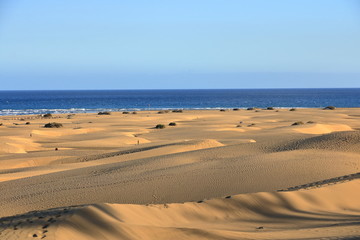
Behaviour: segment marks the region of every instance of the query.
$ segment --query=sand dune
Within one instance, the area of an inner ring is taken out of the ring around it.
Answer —
[[[355,152],[360,153],[360,131],[347,131],[341,132],[332,133],[300,140],[295,141],[291,143],[284,145],[278,150],[281,151],[297,150],[304,149],[318,149],[347,152]]]
[[[182,152],[195,151],[195,150],[225,146],[221,143],[212,139],[207,139],[205,140],[192,140],[180,142],[175,142],[171,144],[157,145],[139,148],[139,147],[131,149],[114,152],[110,152],[82,157],[66,157],[66,154],[62,156],[51,156],[20,159],[3,161],[7,167],[7,169],[0,170],[0,182],[33,176],[41,175],[55,172],[79,168],[83,168],[84,164],[74,165],[75,164],[67,165],[63,163],[78,163],[102,160],[101,162],[93,162],[86,165],[89,166],[101,165],[105,163],[109,163],[123,161],[127,161],[144,157],[159,156],[161,155]],[[252,140],[243,140],[246,142]],[[53,166],[60,164],[62,166]],[[112,158],[117,157],[115,160]]]
[[[127,203],[161,203],[195,201],[207,198],[217,197],[229,194],[246,193],[262,191],[271,191],[347,174],[358,171],[360,167],[360,160],[357,154],[345,152],[311,150],[283,151],[269,153],[265,151],[261,154],[261,143],[244,143],[233,145],[157,156],[137,159],[129,159],[123,158],[132,154],[119,155],[104,157],[91,161],[76,163],[76,166],[64,165],[57,172],[31,177],[31,181],[27,178],[8,181],[1,183],[3,190],[0,199],[4,208],[2,212],[4,216],[36,209],[43,209],[78,204],[84,204],[108,202]],[[19,192],[12,190],[21,185],[26,190],[22,198],[18,198]]]
[[[45,149],[41,147],[41,145],[35,142],[31,139],[30,138],[14,137],[4,137],[0,139],[0,154],[3,153],[26,153],[32,151],[36,151],[43,150]]]
[[[333,111],[325,111],[318,109],[298,109],[295,113],[282,108],[278,111],[186,111],[182,113],[163,113],[146,111],[125,115],[117,112],[107,116],[99,116],[95,114],[76,114],[71,120],[60,114],[54,120],[62,123],[65,127],[58,129],[46,129],[42,127],[49,119],[31,119],[31,125],[14,124],[12,118],[4,117],[0,132],[0,223],[0,239],[25,239],[29,238],[64,239],[297,239],[337,238],[346,239],[358,237],[359,207],[358,203],[359,181],[355,173],[360,172],[360,124],[356,116],[360,115],[360,109],[337,109]],[[153,129],[158,124],[166,124],[166,129]],[[305,125],[291,126],[296,121],[303,121]],[[292,190],[288,192],[275,192],[282,189]],[[176,122],[177,126],[167,126],[171,122]],[[308,125],[308,121],[317,122]]]
[[[298,127],[295,129],[294,130],[301,133],[312,134],[323,134],[335,132],[344,131],[348,131],[353,130],[352,128],[347,125],[343,124],[307,124],[306,126],[302,126]]]
[[[70,135],[82,134],[86,134],[90,133],[105,130],[102,128],[78,128],[76,129],[66,129],[65,131],[62,129],[51,130],[47,129],[39,130],[33,130],[32,133],[33,135],[37,135],[49,137],[56,137]]]
[[[97,204],[32,212],[27,214],[1,219],[0,231],[2,236],[11,239],[34,237],[52,239],[168,239],[174,239],[275,239],[336,238],[340,236],[344,238],[355,238],[360,236],[359,222],[360,218],[357,210],[360,206],[360,179],[308,190],[287,192],[264,192],[231,196],[220,198],[180,204],[143,205],[123,204]]]
[[[120,235],[125,239],[169,239],[169,237],[176,239],[298,239],[324,237],[360,237],[360,217],[355,209],[359,209],[360,187],[360,179],[350,182],[307,191],[285,192],[270,192],[238,195],[220,199],[206,200],[201,203],[194,203],[155,205],[146,206],[140,205],[128,205],[106,204],[86,206],[75,211],[72,216],[59,223],[54,235],[58,239],[66,239],[69,235],[78,239],[98,239],[104,236],[108,239],[117,239]],[[339,194],[347,196],[347,199],[339,198]],[[71,230],[67,226],[77,226]],[[89,219],[97,219],[98,223]],[[101,228],[105,225],[109,228]]]

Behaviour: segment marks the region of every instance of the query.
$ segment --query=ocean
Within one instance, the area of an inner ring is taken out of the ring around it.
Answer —
[[[85,90],[23,91],[0,91],[0,115],[16,115],[33,114],[56,113],[80,113],[104,111],[145,110],[174,109],[208,109],[257,107],[262,108],[269,107],[288,108],[292,107],[303,108],[319,108],[331,105],[338,107],[360,107],[360,88],[354,88],[350,89],[223,89],[201,90]]]

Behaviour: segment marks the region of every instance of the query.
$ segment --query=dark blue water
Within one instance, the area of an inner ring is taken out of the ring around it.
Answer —
[[[27,114],[58,113],[65,113],[94,112],[104,110],[112,111],[131,110],[166,109],[202,109],[262,107],[293,107],[316,108],[331,105],[338,107],[360,107],[360,88],[356,89],[246,89],[212,90],[110,90],[56,91],[0,91],[0,115]]]

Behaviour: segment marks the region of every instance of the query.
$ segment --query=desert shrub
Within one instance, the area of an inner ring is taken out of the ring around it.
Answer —
[[[291,125],[293,126],[297,125],[301,125],[305,124],[301,121],[296,121],[298,122],[295,122]]]
[[[123,111],[122,114],[129,114],[131,112],[125,111]]]
[[[255,112],[260,112],[260,110],[255,110]]]
[[[314,124],[315,122],[313,121],[309,121],[306,123],[310,124]]]
[[[27,125],[28,125],[32,124],[29,122],[24,123]]]
[[[159,114],[169,113],[169,110],[160,110],[162,111],[158,111],[158,115]]]
[[[294,108],[292,108],[288,111],[296,111],[296,109]]]
[[[255,110],[255,108],[254,107],[251,107],[247,108],[247,110]]]
[[[233,108],[233,111],[239,111],[239,108]]]
[[[274,110],[274,107],[268,107],[265,109],[270,110]]]
[[[98,112],[98,115],[111,115],[111,112],[110,112],[104,111],[106,112]]]
[[[3,123],[0,123],[0,126],[3,126]]]
[[[184,111],[180,109],[175,109],[177,110],[172,110],[173,113],[182,113]]]
[[[48,113],[45,114],[41,117],[47,118],[51,118],[52,116],[52,114]]]
[[[238,124],[240,125],[235,126],[238,127],[242,127],[242,125]]]
[[[170,121],[169,126],[175,126],[178,125],[174,122],[171,122]]]
[[[67,119],[71,119],[74,118],[75,114],[68,114],[67,117]]]
[[[25,121],[25,119],[23,118],[21,118],[20,121]]]
[[[252,123],[247,126],[250,127],[257,125],[254,123]]]
[[[137,114],[137,112],[135,111],[133,112],[131,113],[133,114]]]
[[[227,110],[223,109],[220,109],[221,112],[225,112]]]
[[[48,123],[43,126],[46,128],[60,128],[64,126],[60,123],[52,122],[53,123]]]
[[[327,110],[334,110],[337,108],[333,106],[328,106],[322,109]]]
[[[154,127],[157,129],[164,129],[165,127],[165,125],[163,124],[158,124]]]

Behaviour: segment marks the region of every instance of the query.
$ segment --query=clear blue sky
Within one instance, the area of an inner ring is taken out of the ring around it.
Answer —
[[[60,1],[38,0],[0,0],[0,90],[17,89],[140,89],[183,88],[248,88],[335,87],[360,87],[360,0],[355,0],[173,0],[169,1],[147,0],[120,1],[116,0],[64,0]]]

